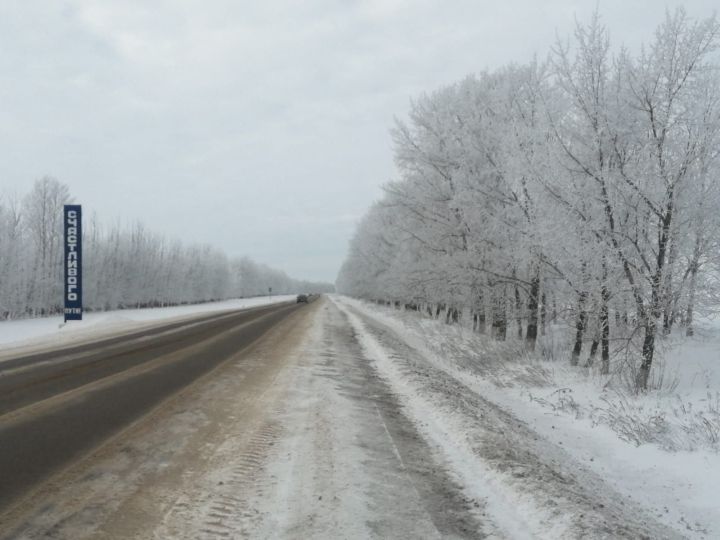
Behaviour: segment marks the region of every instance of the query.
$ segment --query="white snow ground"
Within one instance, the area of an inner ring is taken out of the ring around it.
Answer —
[[[568,454],[580,467],[574,474],[596,475],[621,496],[623,505],[638,506],[655,519],[687,538],[720,538],[720,506],[716,505],[720,491],[720,458],[713,434],[719,387],[717,363],[720,358],[720,331],[706,322],[696,338],[666,343],[665,359],[666,389],[638,397],[608,392],[604,379],[567,366],[565,361],[539,362],[520,357],[508,359],[506,351],[467,330],[422,317],[413,312],[406,313],[343,297],[332,297],[348,313],[367,354],[374,359],[382,373],[405,398],[405,405],[423,426],[424,433],[444,449],[464,480],[475,478],[483,480],[465,487],[480,496],[490,487],[489,501],[495,501],[493,515],[502,517],[504,509],[521,507],[524,519],[516,525],[533,537],[560,537],[571,535],[568,523],[561,520],[533,496],[531,484],[516,482],[473,450],[475,431],[482,431],[482,413],[475,423],[463,417],[463,407],[428,406],[429,393],[423,396],[422,384],[417,384],[418,363],[406,363],[411,355],[420,356],[450,381],[460,403],[481,397],[517,418],[540,437]],[[391,334],[409,347],[400,353],[388,345],[392,340]],[[638,435],[633,433],[648,422],[657,431]],[[389,330],[385,335],[367,326],[373,322]],[[524,537],[518,530],[506,529],[514,537]]]
[[[294,300],[296,295],[279,295],[270,297],[267,296],[160,308],[130,309],[84,313],[82,321],[71,321],[64,325],[62,315],[57,316],[6,321],[0,322],[0,354],[10,353],[12,349],[40,346],[59,346],[73,341],[95,339],[108,335],[132,330],[150,322],[155,323],[201,314],[249,308]]]

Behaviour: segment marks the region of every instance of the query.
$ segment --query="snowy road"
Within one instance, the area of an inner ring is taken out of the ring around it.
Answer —
[[[6,538],[268,538],[677,538],[679,534],[657,524],[631,501],[614,493],[604,482],[511,415],[440,370],[388,328],[345,303],[325,298],[281,320],[256,344],[186,390],[134,426],[55,478],[24,508],[0,520]]]
[[[280,320],[299,307],[293,302],[278,305],[205,316],[148,328],[129,335],[113,336],[93,342],[16,357],[0,363],[0,505],[0,509],[23,503],[23,497],[32,493],[32,488],[53,473],[117,433],[171,396],[250,344]]]

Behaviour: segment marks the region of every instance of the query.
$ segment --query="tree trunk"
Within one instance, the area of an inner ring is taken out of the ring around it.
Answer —
[[[663,311],[663,335],[669,335],[672,330],[673,321],[671,304],[668,302]]]
[[[595,357],[596,357],[599,344],[599,337],[596,335],[593,339],[590,350],[589,355],[587,362],[587,366],[590,367],[593,365]]]
[[[690,337],[694,335],[693,319],[697,280],[697,274],[699,269],[700,249],[700,242],[699,237],[697,238],[693,254],[693,258],[690,269],[690,280],[688,296],[688,302],[686,310],[685,322],[686,326],[686,336]]]
[[[539,304],[538,299],[539,295],[540,281],[539,276],[535,276],[532,281],[528,301],[528,320],[526,334],[526,346],[528,350],[534,350],[537,339],[537,332]]]
[[[636,378],[636,389],[647,390],[649,376],[652,365],[654,353],[654,348],[656,333],[656,323],[651,314],[651,319],[647,321],[645,328],[645,335],[642,350],[642,362]]]
[[[571,366],[578,366],[580,356],[582,351],[583,336],[587,321],[587,313],[585,307],[585,303],[587,299],[587,292],[580,292],[578,300],[578,314],[576,322],[576,329],[575,342],[571,357]]]
[[[494,286],[492,292],[492,304],[491,308],[492,314],[492,328],[494,338],[500,341],[504,341],[506,339],[507,327],[506,304],[506,294],[505,285]]]
[[[545,292],[543,292],[541,298],[541,309],[540,313],[541,329],[541,335],[544,336],[546,335],[546,324],[547,314],[546,303],[547,301]]]
[[[642,351],[642,362],[636,380],[636,389],[646,390],[654,355],[654,348],[657,329],[657,322],[660,316],[665,301],[663,284],[661,281],[666,260],[666,251],[668,247],[673,211],[673,195],[672,190],[669,195],[665,214],[662,221],[662,227],[658,244],[658,249],[656,261],[656,269],[651,281],[651,303],[644,317],[645,334]]]
[[[694,312],[694,306],[696,289],[697,271],[697,265],[694,265],[691,270],[689,291],[688,298],[688,302],[686,310],[685,322],[686,326],[686,336],[691,338],[694,334],[693,320]]]
[[[520,294],[517,286],[514,287],[515,307],[515,312],[517,328],[518,338],[522,340],[523,336],[522,315],[522,306]]]
[[[610,330],[609,319],[609,308],[610,292],[604,280],[601,292],[600,321],[601,333],[601,374],[607,375],[610,371],[610,367],[609,356],[610,358],[609,347]],[[604,272],[605,276],[606,278],[606,272]]]
[[[484,334],[486,330],[486,322],[485,303],[485,299],[483,293],[478,293],[476,299],[476,307],[474,311],[474,316],[476,319],[476,331],[479,333]]]
[[[484,334],[486,330],[486,318],[484,306],[474,313],[477,321],[476,331],[479,333]]]
[[[674,320],[673,311],[674,308],[673,301],[675,294],[673,290],[673,271],[678,251],[676,235],[672,234],[668,243],[669,245],[667,261],[665,265],[664,274],[664,282],[662,288],[663,308],[663,335],[668,335],[671,333]]]

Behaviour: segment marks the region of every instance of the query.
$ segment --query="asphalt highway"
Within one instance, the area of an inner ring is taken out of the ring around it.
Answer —
[[[8,507],[53,473],[89,451],[201,376],[237,354],[302,305],[285,303],[265,307],[200,317],[81,345],[0,361],[0,511]]]

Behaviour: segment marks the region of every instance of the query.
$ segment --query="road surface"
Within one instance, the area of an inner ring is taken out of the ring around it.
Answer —
[[[251,343],[266,331],[297,308],[293,303],[229,313],[224,313],[156,326],[150,329],[64,349],[0,361],[0,509],[10,504],[48,475],[130,423],[166,398],[190,383]]]
[[[68,374],[43,357],[17,362],[13,369],[35,369],[36,377],[16,375],[37,398],[3,397],[3,407],[21,407],[0,417],[4,430],[23,425],[34,415],[48,419],[25,434],[39,443],[54,438],[36,458],[13,453],[28,466],[55,459],[55,446],[61,449],[82,432],[87,439],[54,464],[52,474],[35,472],[33,489],[22,493],[23,472],[2,465],[14,480],[13,501],[0,516],[0,538],[120,539],[329,538],[680,538],[613,490],[513,417],[433,368],[417,351],[389,329],[333,299],[323,298],[306,306],[281,306],[206,320],[168,335],[159,330],[110,343],[124,367],[106,367],[96,344],[75,353],[88,356]],[[96,418],[118,403],[130,411],[102,434],[92,435],[105,424]],[[57,396],[48,389],[46,379],[57,380],[64,393]],[[98,376],[82,386],[75,385],[91,372]],[[162,392],[149,391],[150,379]],[[441,419],[453,418],[453,427]]]

